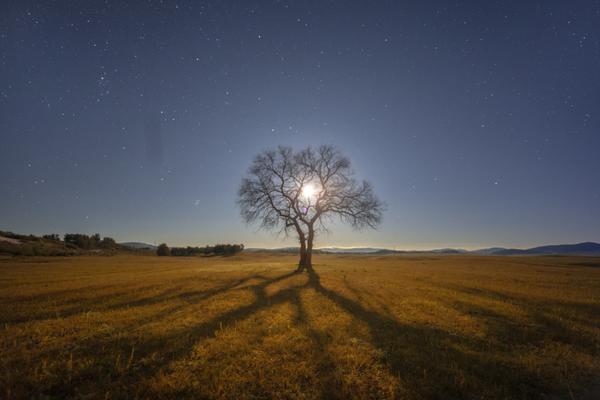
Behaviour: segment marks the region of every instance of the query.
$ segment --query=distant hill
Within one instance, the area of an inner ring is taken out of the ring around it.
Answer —
[[[319,248],[318,250],[324,253],[349,254],[394,254],[415,253],[428,252],[426,253],[449,254],[462,254],[467,252],[466,250],[460,249],[445,248],[421,251],[417,250],[396,250],[384,248],[377,248],[363,247],[349,248],[329,247],[324,248]]]
[[[461,254],[468,253],[468,251],[463,249],[443,248],[441,249],[436,249],[428,251],[429,252],[433,253],[446,254]]]
[[[138,250],[156,250],[158,246],[154,246],[154,245],[141,242],[124,242],[118,244],[126,248]]]
[[[342,254],[384,254],[403,253],[402,251],[398,251],[382,248],[349,248],[328,247],[324,248],[314,248],[313,253],[319,254],[319,253]],[[294,254],[299,252],[299,247],[284,247],[280,248],[248,248],[243,251],[248,252],[258,252],[281,253],[292,253]]]
[[[423,253],[446,254],[463,254],[486,255],[568,255],[595,256],[600,256],[600,244],[592,242],[586,242],[575,244],[566,244],[542,246],[526,249],[512,249],[500,247],[492,247],[469,251],[462,249],[447,248],[426,250],[396,250],[384,248],[358,247],[326,247],[313,250],[317,253],[346,254],[381,255],[388,254],[406,254]],[[287,247],[274,249],[256,248],[250,248],[245,251],[254,252],[261,251],[279,253],[294,253],[299,251],[299,247]]]
[[[4,242],[12,244],[17,245],[21,244],[21,241],[17,239],[13,238],[11,238],[0,235],[0,242]]]
[[[600,256],[600,244],[592,242],[582,242],[584,243],[572,244],[565,244],[541,246],[527,249],[500,249],[490,254],[497,255],[577,255]]]
[[[491,248],[486,248],[470,251],[470,253],[482,255],[491,255],[508,249],[501,247],[489,247]]]
[[[245,248],[244,251],[247,252],[260,252],[279,253],[295,253],[299,252],[299,247],[283,247],[281,248]]]
[[[320,248],[318,250],[325,253],[355,253],[362,254],[375,253],[383,251],[391,251],[388,249],[379,248],[361,247],[350,248],[330,247],[326,247]]]

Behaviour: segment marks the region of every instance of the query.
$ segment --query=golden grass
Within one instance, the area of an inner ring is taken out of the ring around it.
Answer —
[[[165,258],[138,256],[2,259],[0,265],[0,398],[218,398],[241,399],[274,398],[360,398],[476,398],[593,398],[599,394],[600,372],[600,259],[570,257],[376,256],[315,255],[316,274],[294,274],[295,256],[267,254],[246,254],[227,258]]]

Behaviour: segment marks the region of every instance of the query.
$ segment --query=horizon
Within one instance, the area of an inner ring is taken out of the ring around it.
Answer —
[[[236,205],[237,189],[255,154],[281,144],[297,149],[331,143],[350,159],[358,178],[369,181],[387,209],[377,230],[355,231],[341,224],[332,224],[332,234],[318,237],[316,247],[440,248],[533,247],[549,244],[600,241],[600,156],[599,114],[600,98],[600,5],[590,0],[573,5],[558,1],[535,4],[512,1],[501,4],[478,3],[379,4],[357,1],[345,5],[289,3],[248,5],[233,2],[164,4],[122,3],[56,5],[26,1],[7,4],[0,33],[1,62],[5,72],[0,90],[0,214],[1,228],[21,233],[99,233],[123,241],[175,244],[234,242],[253,247],[285,247],[295,243],[245,224]]]
[[[524,244],[516,245],[503,245],[499,244],[477,245],[462,245],[458,244],[454,245],[442,244],[428,246],[410,245],[411,244],[383,246],[372,244],[359,243],[355,245],[349,246],[320,241],[315,250],[330,248],[345,249],[370,248],[374,249],[400,251],[425,251],[447,249],[471,251],[493,248],[497,248],[518,249],[523,250],[537,247],[559,245],[570,245],[586,243],[600,243],[600,241],[590,240],[584,240],[573,242]],[[8,229],[0,229],[0,231],[11,232],[16,234],[41,236],[45,234],[59,234],[61,238],[68,233],[80,233],[90,235],[98,233],[103,237],[112,237],[118,244],[127,243],[138,243],[156,246],[162,243],[166,243],[169,247],[208,246],[220,243],[234,243],[243,244],[245,249],[250,250],[275,250],[287,248],[297,248],[298,245],[293,238],[288,238],[285,242],[281,242],[276,246],[271,243],[262,245],[258,244],[249,244],[233,240],[227,240],[227,239],[201,243],[159,241],[153,240],[121,239],[108,233],[92,231],[88,232],[21,232]]]

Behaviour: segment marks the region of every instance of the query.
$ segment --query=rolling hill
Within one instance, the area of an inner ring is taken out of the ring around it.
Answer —
[[[540,246],[526,249],[495,247],[486,248],[469,251],[462,249],[447,248],[426,250],[397,250],[385,248],[361,247],[326,247],[313,249],[318,253],[347,254],[379,255],[386,254],[406,254],[423,253],[446,254],[463,254],[486,255],[502,255],[506,256],[517,255],[569,255],[592,256],[600,256],[600,244],[593,242],[585,242],[574,244],[564,244]],[[270,249],[262,248],[252,248],[246,249],[246,251],[255,252],[260,251],[282,253],[294,253],[298,251],[297,247],[279,248]]]

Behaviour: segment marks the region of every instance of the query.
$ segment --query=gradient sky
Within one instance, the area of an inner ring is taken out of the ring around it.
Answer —
[[[332,236],[321,237],[317,245],[363,245],[404,248],[516,246],[600,240],[600,1],[319,1],[152,1],[2,2],[0,23],[0,229],[24,233],[99,232],[122,241],[199,245],[218,242],[241,242],[249,246],[277,247],[294,243],[244,225],[235,204],[238,183],[257,152],[281,144],[298,148],[326,143],[338,146],[352,161],[358,176],[370,180],[388,208],[379,231],[352,232],[349,228],[335,225]]]

